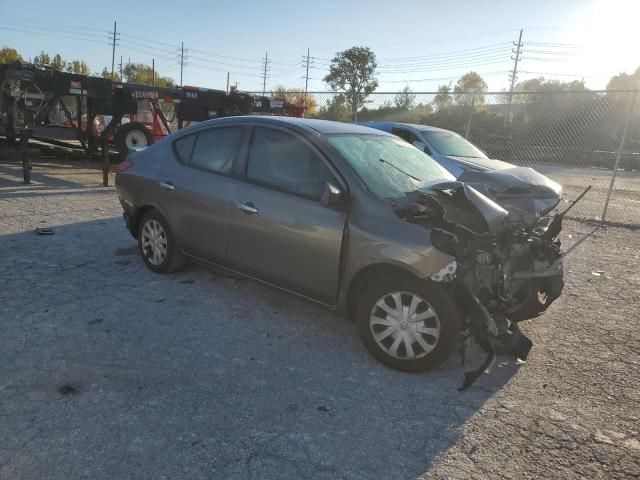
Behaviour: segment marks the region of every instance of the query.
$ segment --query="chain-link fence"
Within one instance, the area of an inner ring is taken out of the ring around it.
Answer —
[[[475,144],[490,157],[537,169],[562,184],[567,199],[573,198],[588,185],[593,185],[592,190],[570,214],[575,217],[597,220],[602,218],[612,179],[616,177],[606,216],[609,222],[640,226],[640,99],[637,91],[580,91],[576,92],[539,92],[517,93],[510,98],[508,93],[419,93],[407,92],[370,94],[357,114],[357,121],[389,121],[433,126],[455,131]],[[344,96],[330,92],[309,92],[308,97],[308,117],[352,122],[352,110]]]

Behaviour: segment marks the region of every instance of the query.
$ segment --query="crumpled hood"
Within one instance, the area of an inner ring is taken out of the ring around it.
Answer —
[[[470,169],[465,171],[457,179],[471,185],[494,200],[508,211],[520,214],[525,222],[529,224],[534,222],[539,217],[546,214],[556,207],[562,197],[562,186],[530,167],[519,167],[506,164],[511,166],[494,170],[480,171]]]

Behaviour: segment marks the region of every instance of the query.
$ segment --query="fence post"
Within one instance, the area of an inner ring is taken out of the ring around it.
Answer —
[[[29,147],[29,138],[33,131],[33,130],[26,128],[22,128],[20,139],[20,149],[23,171],[23,184],[31,184],[31,161]]]
[[[465,130],[465,134],[464,136],[468,141],[470,132],[472,117],[474,112],[477,93],[474,93],[473,96],[470,111]]]
[[[617,152],[611,180],[608,191],[602,215],[601,222],[605,222],[607,211],[616,177],[619,164],[624,147],[632,114],[634,110],[638,91],[634,91],[630,107],[626,117],[625,124],[619,148]]]
[[[103,138],[102,147],[102,153],[103,161],[102,170],[103,186],[105,187],[109,186],[109,145],[107,140]]]

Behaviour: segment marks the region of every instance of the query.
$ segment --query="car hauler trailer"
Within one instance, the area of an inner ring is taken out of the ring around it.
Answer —
[[[229,115],[247,115],[251,113],[254,96],[236,91],[229,92],[195,87],[172,88],[122,83],[102,78],[57,71],[45,66],[16,62],[0,65],[0,136],[5,136],[11,144],[19,138],[27,150],[29,138],[50,144],[83,150],[88,156],[97,153],[99,146],[108,169],[109,146],[113,145],[123,156],[130,149],[142,148],[170,133],[191,123]]]

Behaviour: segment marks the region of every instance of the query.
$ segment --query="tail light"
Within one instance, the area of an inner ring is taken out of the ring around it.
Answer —
[[[134,164],[128,158],[124,158],[126,159],[116,165],[116,174],[122,173],[123,172],[130,168]]]

